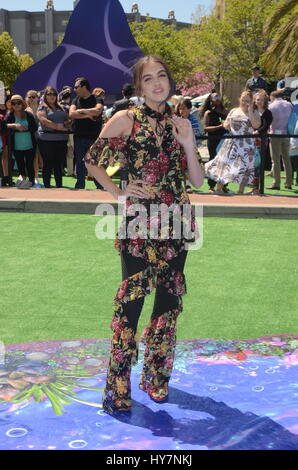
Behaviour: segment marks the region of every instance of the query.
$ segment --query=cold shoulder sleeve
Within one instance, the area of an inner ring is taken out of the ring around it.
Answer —
[[[126,165],[127,159],[127,143],[128,137],[115,137],[109,138],[99,137],[91,147],[85,156],[84,161],[92,165],[101,166],[106,169],[110,166],[115,166],[116,164],[120,164],[120,168],[122,168]]]

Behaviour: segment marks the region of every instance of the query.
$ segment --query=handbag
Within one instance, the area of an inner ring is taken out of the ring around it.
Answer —
[[[295,137],[290,139],[290,144],[291,150],[298,150],[298,149],[298,118],[295,126],[294,130],[295,131],[291,133],[297,136],[297,137]]]

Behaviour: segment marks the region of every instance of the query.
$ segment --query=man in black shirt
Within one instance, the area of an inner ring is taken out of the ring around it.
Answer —
[[[268,85],[266,81],[260,76],[260,70],[259,66],[256,65],[252,67],[252,69],[253,77],[248,80],[247,81],[246,86],[245,88],[253,93],[254,93],[259,89],[264,89],[267,93],[268,91]]]
[[[85,189],[85,179],[87,172],[83,159],[88,150],[97,138],[101,131],[102,125],[103,101],[101,98],[91,94],[89,81],[85,78],[78,78],[75,82],[74,90],[76,91],[77,96],[73,101],[70,107],[69,113],[69,117],[74,120],[74,149],[76,164],[77,181],[75,187],[77,189]],[[102,186],[94,180],[95,184],[98,189],[102,189]]]
[[[116,101],[113,106],[111,113],[111,117],[112,116],[121,110],[128,109],[130,104],[130,99],[133,95],[134,93],[134,89],[132,85],[127,83],[123,87],[122,91],[123,97],[123,99]]]

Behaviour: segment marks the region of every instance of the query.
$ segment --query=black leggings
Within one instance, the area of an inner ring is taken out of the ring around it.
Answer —
[[[215,157],[217,153],[216,150],[221,138],[215,138],[215,137],[207,141],[207,145],[209,154],[209,161],[213,160]],[[215,188],[216,184],[216,181],[212,180],[213,179],[208,178],[208,184],[210,188]],[[212,135],[211,132],[210,135]]]
[[[34,176],[34,161],[35,151],[32,147],[32,149],[26,150],[14,150],[13,153],[17,163],[18,173],[24,177],[27,175],[30,181],[34,185],[35,180]]]
[[[57,187],[62,187],[62,169],[63,163],[67,153],[67,141],[48,141],[38,140],[38,147],[43,160],[43,180],[45,187],[50,187],[51,174],[54,173],[55,182]]]
[[[153,309],[152,320],[157,317],[170,310],[176,309],[179,303],[179,298],[175,295],[168,293],[168,290],[163,286],[157,284]],[[148,264],[142,259],[131,255],[125,252],[121,252],[122,276],[122,281],[126,280],[129,277],[147,268]],[[130,327],[136,332],[138,323],[144,303],[145,297],[131,301],[127,303],[123,306],[123,313],[127,318],[130,324]],[[185,263],[188,252],[183,250],[179,255],[168,262],[170,270],[174,269],[179,272],[183,273]]]

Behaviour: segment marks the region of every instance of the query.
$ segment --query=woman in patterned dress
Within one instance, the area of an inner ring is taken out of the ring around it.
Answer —
[[[239,139],[226,139],[220,149],[216,157],[212,160],[206,163],[205,168],[206,175],[211,179],[217,182],[217,192],[223,195],[223,185],[234,182],[239,184],[239,189],[238,194],[243,194],[245,186],[253,182],[254,176],[254,164],[256,148],[255,139],[251,138],[243,138]],[[258,111],[254,108],[252,92],[244,91],[240,97],[240,106],[231,110],[223,124],[224,128],[230,131],[231,135],[237,135],[252,134],[254,129],[260,128],[261,120]]]
[[[166,401],[168,394],[168,384],[172,371],[176,341],[176,320],[182,309],[182,295],[187,292],[183,271],[187,253],[187,245],[195,239],[195,220],[193,216],[186,217],[187,230],[179,237],[176,232],[175,215],[190,203],[183,184],[184,172],[188,171],[191,182],[197,188],[203,184],[204,173],[197,160],[191,124],[188,120],[170,115],[166,103],[173,90],[173,82],[167,66],[159,57],[145,56],[138,61],[134,68],[134,83],[138,96],[145,97],[145,103],[139,108],[117,112],[109,121],[85,157],[86,166],[95,178],[116,198],[126,197],[126,215],[116,239],[115,245],[121,256],[123,281],[114,299],[115,310],[111,325],[113,332],[110,359],[103,399],[104,411],[129,411],[131,407],[131,387],[130,383],[131,367],[137,360],[137,350],[136,331],[145,296],[156,288],[154,307],[150,322],[143,335],[146,346],[140,386],[155,402]],[[108,176],[105,169],[117,162],[128,172],[128,185],[124,191],[119,189]],[[168,212],[168,226],[161,225],[162,212]],[[139,226],[134,224],[141,212],[143,217]],[[161,211],[152,213],[153,207],[159,207]],[[139,229],[145,225],[145,234]],[[180,225],[185,222],[182,216]]]

